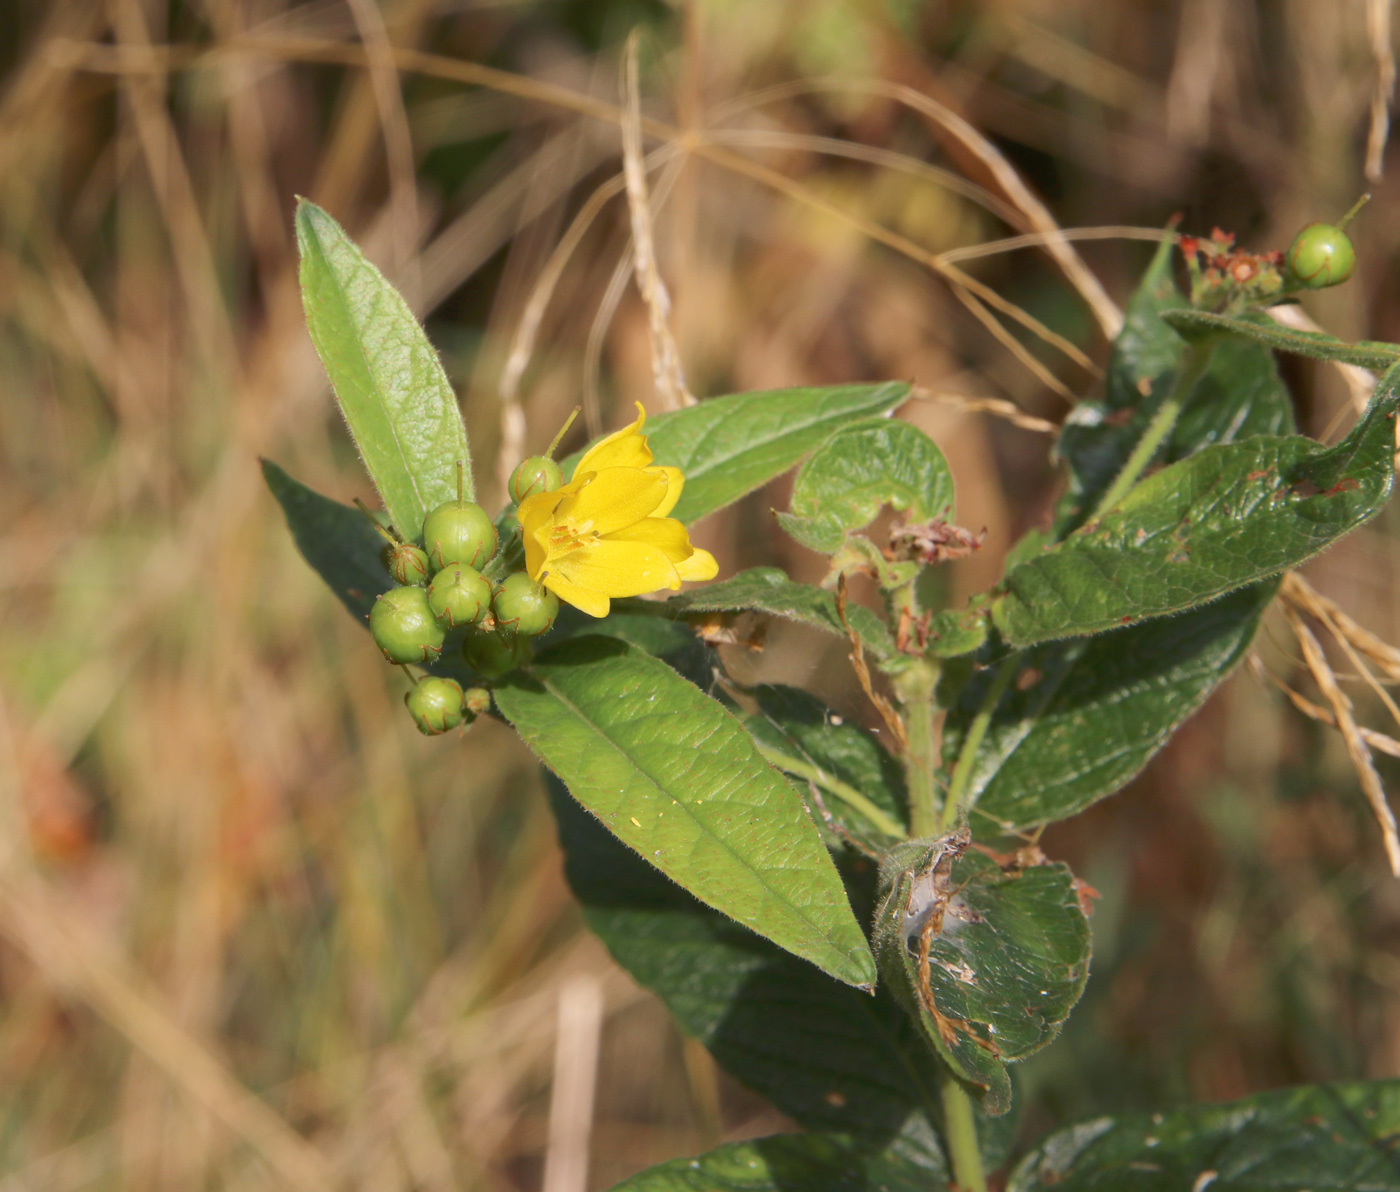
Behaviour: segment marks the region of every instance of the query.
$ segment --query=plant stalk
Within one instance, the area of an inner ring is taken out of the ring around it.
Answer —
[[[1119,473],[1098,503],[1088,522],[1097,521],[1121,501],[1136,484],[1174,427],[1191,392],[1206,371],[1216,342],[1210,339],[1192,342],[1169,395],[1156,412]]]
[[[956,824],[971,778],[973,764],[996,708],[1018,668],[1016,656],[1012,656],[1001,663],[1000,668],[967,732],[951,777],[938,831],[946,833]]]
[[[941,1093],[943,1112],[944,1137],[951,1161],[953,1178],[961,1192],[988,1192],[977,1136],[972,1103],[966,1091],[951,1073],[945,1070],[942,1075]]]
[[[941,668],[933,660],[921,658],[913,662],[894,679],[894,687],[903,707],[907,738],[905,766],[910,809],[910,832],[914,839],[927,838],[937,833],[939,802],[934,776],[937,770],[937,737],[934,726],[937,709],[933,698]],[[914,579],[900,585],[889,593],[887,607],[895,624],[906,614],[912,619],[919,615]]]

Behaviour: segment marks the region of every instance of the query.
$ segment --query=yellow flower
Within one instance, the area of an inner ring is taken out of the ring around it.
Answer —
[[[667,516],[681,496],[684,478],[678,468],[656,466],[642,431],[646,415],[639,402],[637,422],[599,442],[581,458],[569,482],[558,490],[531,495],[521,503],[516,515],[522,527],[528,573],[562,600],[597,618],[608,614],[611,598],[633,596],[666,588],[678,590],[683,580],[709,580],[717,574],[717,562],[708,552],[692,547],[683,523]]]

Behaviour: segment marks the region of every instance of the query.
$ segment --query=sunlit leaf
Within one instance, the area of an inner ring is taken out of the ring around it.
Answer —
[[[619,639],[587,636],[567,640],[542,654],[528,671],[516,673],[496,691],[496,704],[539,757],[564,781],[572,794],[626,844],[704,902],[843,981],[862,987],[874,984],[874,962],[835,868],[796,792],[759,754],[750,735],[729,712],[663,663]]]
[[[363,460],[393,522],[407,539],[420,537],[425,512],[456,496],[456,461],[465,462],[465,496],[472,497],[471,461],[466,433],[453,391],[436,353],[403,298],[361,252],[335,220],[314,204],[302,199],[297,208],[296,231],[301,257],[300,280],[308,328]]]
[[[1364,341],[1353,344],[1339,340],[1327,333],[1285,327],[1262,312],[1249,312],[1231,316],[1193,310],[1178,310],[1164,315],[1164,320],[1182,335],[1194,338],[1222,335],[1237,337],[1274,349],[1309,357],[1348,364],[1377,371],[1385,371],[1400,361],[1400,346],[1384,342]]]

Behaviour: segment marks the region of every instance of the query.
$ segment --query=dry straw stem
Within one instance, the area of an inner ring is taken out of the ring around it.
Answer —
[[[1369,748],[1353,716],[1351,701],[1341,689],[1320,645],[1298,609],[1290,602],[1284,601],[1284,610],[1292,630],[1298,641],[1309,669],[1331,708],[1364,792],[1381,829],[1384,846],[1393,874],[1400,877],[1400,836]]]
[[[542,1192],[584,1192],[588,1182],[589,1156],[601,1032],[604,1012],[604,999],[600,981],[593,974],[580,974],[564,984],[559,992],[554,1071]]]
[[[889,230],[830,203],[794,180],[663,122],[640,117],[641,128],[650,135],[680,143],[682,148],[730,171],[745,175],[795,200],[850,224],[868,237],[926,266],[947,280],[954,293],[1016,358],[1049,388],[1072,403],[1076,395],[1003,328],[985,307],[990,306],[1016,321],[1094,375],[1099,370],[1075,345],[936,254]],[[994,146],[949,109],[908,87],[876,80],[855,81],[822,79],[771,88],[740,101],[746,107],[811,92],[848,91],[878,95],[906,104],[948,129],[984,163],[1034,230],[1047,236],[1047,248],[1094,313],[1109,339],[1120,329],[1123,317],[1044,208]],[[353,44],[311,39],[263,39],[249,38],[212,48],[178,46],[154,48],[142,55],[91,43],[55,42],[54,56],[69,68],[132,74],[184,69],[232,54],[365,66],[365,50]],[[394,57],[399,69],[491,88],[620,125],[625,113],[615,106],[555,85],[439,55],[394,48]]]
[[[986,413],[1006,421],[1025,430],[1057,436],[1061,428],[1055,423],[1026,413],[1010,401],[998,398],[970,396],[956,393],[937,391],[924,386],[916,385],[911,388],[911,396],[918,399],[949,406],[967,413]]]
[[[1353,407],[1358,415],[1365,412],[1376,383],[1376,377],[1367,369],[1340,361],[1331,361],[1332,365],[1339,373],[1347,385]],[[1268,308],[1266,313],[1277,322],[1289,328],[1314,332],[1324,332],[1322,328],[1298,305],[1285,304]]]
[[[1272,685],[1282,692],[1299,711],[1310,718],[1334,728],[1338,726],[1336,718],[1331,711],[1315,703],[1289,686],[1282,678],[1270,671],[1256,652],[1251,651],[1248,660],[1251,673],[1261,682]],[[1400,759],[1400,741],[1376,730],[1358,725],[1361,736],[1370,747]]]
[[[1382,179],[1384,156],[1389,130],[1389,106],[1393,95],[1396,78],[1396,66],[1391,33],[1391,0],[1366,0],[1367,27],[1376,73],[1375,85],[1371,102],[1365,169],[1366,177],[1374,183]]]
[[[648,311],[654,386],[667,409],[694,404],[696,400],[687,388],[676,344],[669,325],[671,302],[659,270],[654,241],[652,216],[647,191],[646,172],[643,159],[638,52],[640,32],[634,29],[626,42],[623,76],[626,103],[621,124],[625,180],[633,242],[632,254],[637,282]]]
[[[1280,591],[1282,597],[1302,609],[1326,621],[1332,629],[1373,662],[1391,682],[1400,682],[1400,650],[1360,625],[1334,602],[1316,591],[1297,571],[1285,574]]]

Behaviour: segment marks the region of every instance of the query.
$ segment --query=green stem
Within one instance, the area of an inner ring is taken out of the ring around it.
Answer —
[[[938,820],[938,799],[934,778],[936,768],[934,722],[936,710],[933,698],[933,689],[938,672],[926,663],[921,663],[899,678],[903,678],[915,671],[923,672],[916,683],[896,683],[903,699],[907,732],[906,777],[910,808],[911,832],[914,838],[921,839],[936,835]]]
[[[977,1136],[972,1103],[963,1087],[950,1072],[943,1071],[941,1090],[945,1139],[952,1165],[954,1179],[961,1192],[988,1192]]]
[[[1208,367],[1215,341],[1211,339],[1191,342],[1170,394],[1156,412],[1119,473],[1098,503],[1088,522],[1096,521],[1118,504],[1136,484],[1175,425],[1192,390]]]
[[[864,817],[881,833],[898,838],[904,838],[905,829],[899,822],[850,785],[828,774],[819,767],[756,741],[756,746],[761,756],[778,769],[808,781],[841,800]]]
[[[971,777],[974,762],[997,706],[1018,669],[1016,655],[1004,660],[967,732],[951,778],[939,828],[943,833],[951,830],[957,822]]]

